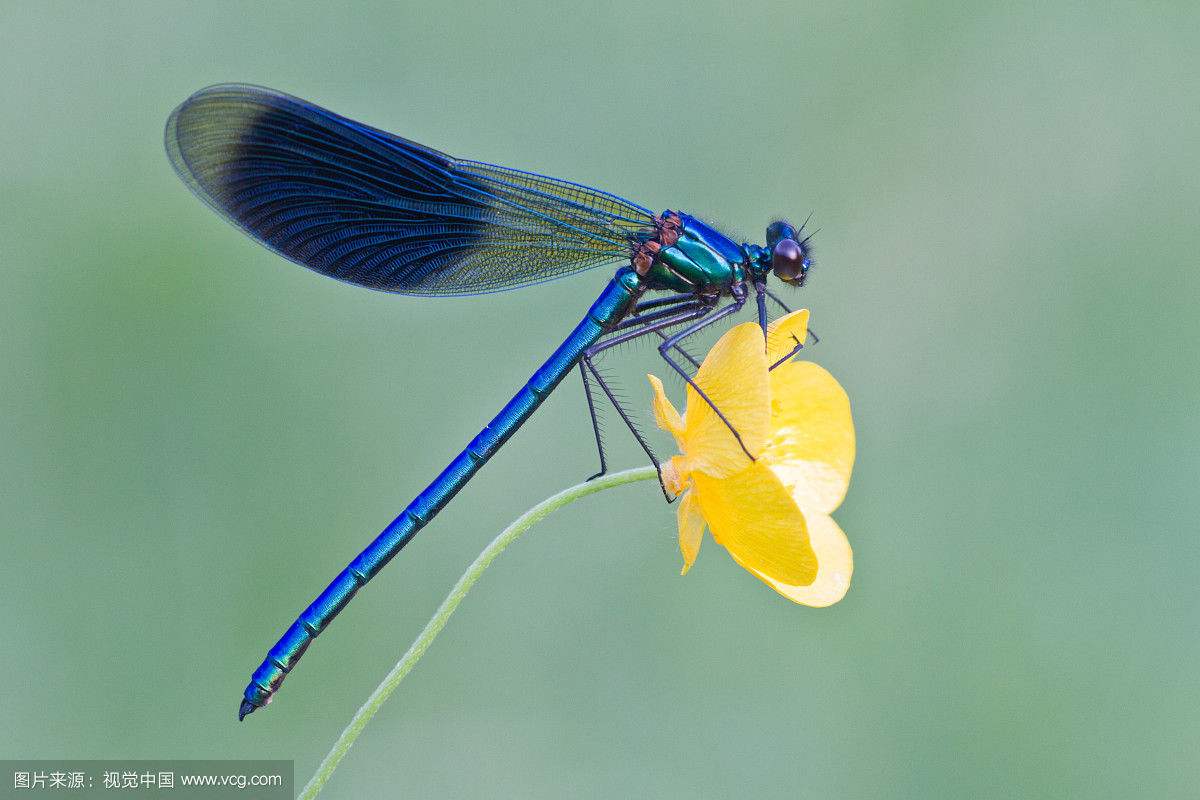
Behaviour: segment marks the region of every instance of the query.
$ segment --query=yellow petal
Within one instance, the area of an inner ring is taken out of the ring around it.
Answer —
[[[805,342],[808,336],[809,311],[805,309],[800,309],[777,319],[768,326],[767,343],[768,366],[773,364],[793,350],[796,345]]]
[[[681,575],[686,574],[694,562],[700,550],[705,522],[695,498],[695,493],[689,491],[682,496],[678,509],[678,538],[680,550],[684,560]]]
[[[760,461],[727,478],[713,478],[701,473],[693,473],[694,493],[714,539],[725,547],[739,564],[774,587],[774,582],[790,586],[807,586],[813,582],[818,572],[817,559],[810,544],[804,517],[792,498],[772,470]]]
[[[757,454],[766,443],[769,423],[769,382],[761,329],[755,323],[745,323],[728,330],[710,350],[694,380],[736,430],[750,453]],[[752,463],[729,429],[708,403],[689,385],[681,448],[690,459],[692,468],[716,477],[729,475]]]
[[[652,387],[653,396],[652,407],[658,427],[671,433],[682,450],[683,420],[665,393],[663,385],[660,379],[654,375],[648,373],[647,377]]]
[[[816,578],[809,586],[793,586],[762,573],[755,573],[778,592],[796,603],[814,607],[825,607],[840,601],[845,595],[849,588],[853,571],[853,554],[845,534],[833,519],[823,514],[811,513],[806,516],[809,539],[819,565]]]
[[[771,391],[771,437],[760,459],[769,465],[805,512],[830,513],[840,505],[848,488],[855,455],[855,436],[849,401],[844,389],[825,369],[812,362],[791,362],[779,366],[770,373]]]
[[[659,472],[664,488],[673,495],[678,495],[684,491],[690,478],[690,469],[686,456],[675,456],[659,465]]]

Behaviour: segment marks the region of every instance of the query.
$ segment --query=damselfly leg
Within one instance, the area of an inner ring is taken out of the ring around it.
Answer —
[[[627,320],[617,326],[616,330],[629,327],[633,327],[656,317],[643,313],[651,309],[669,307],[675,307],[688,302],[696,302],[696,294],[678,294],[667,297],[644,301],[637,305]],[[700,366],[700,362],[679,344],[673,348],[698,370]],[[655,330],[656,335],[665,340],[668,334],[661,330]],[[663,312],[656,312],[660,318]]]
[[[709,312],[711,306],[691,296],[687,296],[688,302],[680,301],[671,306],[668,313],[657,311],[639,318],[627,319],[615,327],[609,336],[586,350],[580,360],[581,371],[591,419],[601,462],[601,470],[589,480],[604,474],[607,469],[607,460],[590,387],[589,374],[594,379],[654,466],[659,469],[660,462],[634,420],[596,366],[594,359],[596,355],[608,349],[651,334],[660,333],[666,329],[701,318]],[[673,499],[663,485],[664,495],[670,503]]]
[[[765,294],[783,310],[785,314],[791,313],[792,309],[786,304],[776,295],[768,289],[765,289]]]
[[[637,303],[632,313],[635,316],[649,310],[666,306],[678,305],[683,303],[696,302],[696,295],[692,293],[679,293],[670,295],[641,301]]]
[[[678,348],[681,341],[740,311],[746,302],[744,297],[735,299],[732,304],[719,310],[714,310],[714,305],[689,296],[684,296],[678,299],[666,298],[655,303],[655,307],[669,306],[674,313],[665,314],[661,311],[628,319],[614,328],[614,334],[587,349],[581,359],[581,372],[589,405],[589,411],[600,455],[601,469],[593,478],[603,475],[607,468],[607,461],[591,395],[588,374],[597,382],[637,441],[657,469],[661,464],[632,418],[595,366],[594,356],[607,349],[653,333],[663,337],[664,341],[658,347],[659,354],[697,393],[713,410],[734,436],[742,450],[753,461],[755,457],[749,452],[735,427],[682,366],[671,357],[671,350]],[[671,335],[665,333],[666,329],[689,322],[695,323],[679,332]],[[673,500],[663,486],[664,495],[669,501]],[[765,307],[760,302],[760,313],[765,313]]]
[[[682,303],[690,300],[695,301],[697,295],[689,294],[679,294],[668,297],[643,302],[638,304],[633,313],[635,317],[645,310],[652,308]],[[674,349],[692,364],[694,368],[698,370],[701,363],[678,343]],[[666,339],[668,334],[660,330],[655,333],[662,339]]]
[[[594,434],[600,461],[600,468],[598,472],[586,479],[590,481],[607,473],[607,463],[602,433],[596,411],[588,376],[588,370],[581,358],[579,365],[580,374],[582,379],[584,391],[590,419]]]
[[[721,320],[740,311],[745,304],[744,295],[725,308],[713,311],[683,330],[671,336],[658,346],[659,354],[697,393],[713,410],[734,436],[744,453],[754,462],[755,456],[750,453],[738,432],[721,411],[691,377],[670,355],[671,349],[682,340],[699,332]]]
[[[629,317],[613,327],[605,341],[620,344],[637,337],[624,336],[618,341],[614,341],[613,334],[632,329],[643,329],[659,321],[668,320],[667,325],[678,324],[680,320],[687,321],[693,318],[692,310],[702,306],[694,294],[678,294],[644,301],[637,304]],[[589,376],[590,371],[625,422],[644,449],[648,449],[635,425],[591,360],[591,356],[608,347],[595,346],[589,355],[580,361],[580,372],[599,456],[600,470],[587,479],[592,480],[607,473],[607,461],[603,438],[596,409]],[[667,335],[656,327],[654,331],[663,338]],[[678,350],[687,358],[696,363],[686,351]],[[686,304],[691,307],[681,313],[680,306]],[[657,466],[657,461],[653,454],[649,453],[652,462]]]
[[[797,354],[805,347],[804,343],[792,336],[795,346],[785,355],[772,364],[769,368],[769,371],[772,371],[789,360]]]
[[[772,292],[764,287],[765,294],[783,310],[786,315],[792,313],[792,309],[777,296]],[[812,339],[814,344],[819,343],[820,339],[810,327],[806,332]]]

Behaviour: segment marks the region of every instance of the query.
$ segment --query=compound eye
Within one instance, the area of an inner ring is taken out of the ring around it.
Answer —
[[[772,253],[772,272],[780,279],[786,282],[794,282],[802,278],[804,254],[801,247],[793,238],[783,238],[774,246]]]

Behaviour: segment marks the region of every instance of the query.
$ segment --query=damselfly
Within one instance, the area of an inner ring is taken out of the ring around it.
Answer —
[[[767,298],[787,309],[766,287],[770,275],[792,286],[803,286],[811,264],[808,240],[796,227],[778,220],[767,227],[765,246],[736,243],[697,218],[680,211],[654,212],[618,196],[566,181],[448,155],[335,114],[300,99],[271,90],[245,85],[218,85],[193,94],[170,115],[165,134],[167,153],[177,173],[202,200],[245,232],[284,257],[323,274],[372,289],[415,296],[473,295],[527,286],[605,264],[621,265],[578,325],[510,401],[424,491],[300,614],[252,676],[239,708],[239,719],[268,703],[307,648],[359,590],[432,519],[517,430],[570,371],[579,368],[599,450],[601,475],[607,466],[593,402],[593,382],[605,394],[655,465],[658,460],[593,362],[606,349],[645,336],[659,337],[658,354],[712,406],[681,360],[695,363],[679,345],[687,338],[742,309],[754,291],[760,325],[767,331]]]

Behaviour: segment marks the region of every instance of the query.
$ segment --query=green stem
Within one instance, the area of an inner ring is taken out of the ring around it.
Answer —
[[[300,800],[309,800],[316,797],[367,724],[425,653],[462,600],[492,562],[503,550],[532,526],[557,509],[585,496],[607,489],[629,483],[657,478],[656,469],[648,466],[610,474],[576,485],[550,497],[534,506],[515,520],[484,549],[460,578],[415,641],[357,712],[337,740],[299,796]]]

